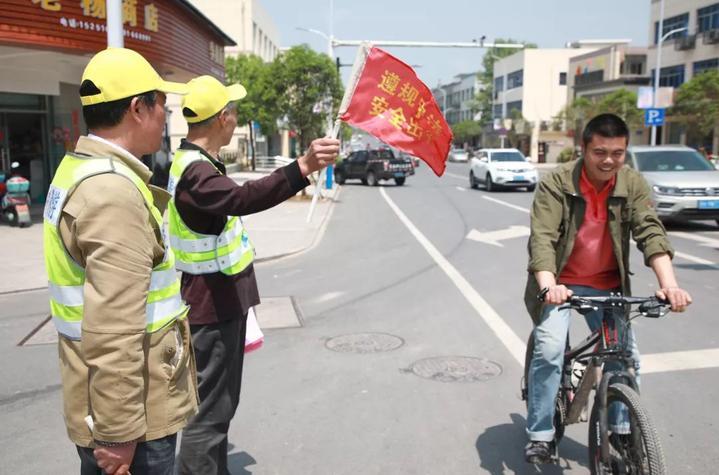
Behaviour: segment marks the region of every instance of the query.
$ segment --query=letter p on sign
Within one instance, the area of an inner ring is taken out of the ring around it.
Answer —
[[[649,127],[652,126],[660,126],[664,125],[665,113],[665,109],[655,108],[645,109],[645,126]]]

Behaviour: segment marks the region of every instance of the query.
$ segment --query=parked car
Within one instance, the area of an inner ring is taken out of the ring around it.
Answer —
[[[467,162],[469,159],[469,155],[467,151],[463,149],[454,149],[454,148],[449,151],[448,158],[449,162]]]
[[[364,185],[377,186],[380,180],[388,180],[393,179],[398,186],[404,185],[407,176],[415,174],[411,158],[396,158],[392,151],[388,149],[380,149],[378,150],[362,150],[352,152],[347,158],[336,164],[334,175],[338,184],[344,184],[347,179],[360,179]]]
[[[678,145],[668,145],[664,146],[638,146],[629,148],[626,164],[640,171],[650,185],[657,214],[662,220],[715,220],[719,225],[719,172],[697,151],[689,147]]]
[[[480,149],[472,159],[470,164],[469,179],[471,188],[476,188],[479,183],[483,183],[489,192],[501,187],[524,187],[530,192],[534,190],[538,181],[538,173],[536,167],[527,161],[524,155],[517,149]]]

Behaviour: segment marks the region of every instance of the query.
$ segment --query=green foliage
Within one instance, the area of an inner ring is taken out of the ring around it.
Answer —
[[[478,77],[484,88],[479,91],[475,99],[476,106],[481,112],[481,119],[480,124],[485,125],[491,123],[493,112],[492,108],[494,91],[493,86],[494,66],[497,60],[517,53],[519,50],[515,49],[499,48],[489,48],[486,52],[483,58],[483,70],[479,73]],[[536,44],[507,39],[496,38],[495,43],[518,44],[522,44],[527,48],[537,48]]]
[[[263,134],[270,134],[276,130],[276,121],[280,114],[278,105],[276,89],[270,83],[270,64],[264,62],[260,57],[253,55],[242,55],[237,57],[227,57],[226,62],[226,75],[228,83],[240,83],[247,89],[247,96],[237,103],[238,117],[238,123],[245,124],[252,120],[259,122]]]
[[[556,123],[564,122],[567,128],[574,131],[576,138],[580,137],[583,129],[587,122],[597,115],[604,113],[612,113],[618,115],[626,121],[630,130],[636,130],[643,127],[643,112],[636,107],[637,95],[633,92],[622,88],[593,101],[585,97],[579,97],[565,107],[555,119]]]
[[[571,147],[566,147],[561,151],[557,157],[557,162],[559,163],[563,163],[571,161],[575,159],[574,153],[574,149]]]
[[[671,111],[678,121],[689,126],[694,127],[703,135],[708,135],[713,131],[719,121],[719,71],[712,70],[697,75],[680,87],[677,92],[675,104]]]
[[[482,126],[477,122],[471,120],[467,120],[455,124],[451,126],[455,141],[460,142],[464,142],[469,141],[473,138],[480,135],[482,131]]]
[[[276,95],[278,108],[286,115],[290,127],[298,132],[301,148],[304,149],[312,139],[324,135],[327,124],[327,115],[329,110],[319,113],[312,112],[316,104],[325,102],[331,97],[333,118],[336,112],[343,91],[341,82],[334,63],[329,57],[311,50],[307,45],[293,47],[276,58],[271,66],[270,81]]]

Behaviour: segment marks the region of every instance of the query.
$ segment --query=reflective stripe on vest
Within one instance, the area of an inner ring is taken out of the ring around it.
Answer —
[[[50,304],[52,318],[58,332],[69,338],[79,340],[81,336],[81,330],[84,308],[84,295],[85,271],[68,253],[62,240],[58,227],[62,209],[71,191],[87,178],[104,173],[116,173],[130,180],[141,193],[147,206],[156,222],[161,226],[162,220],[161,214],[154,205],[152,194],[144,182],[130,169],[119,161],[107,158],[84,158],[68,154],[62,159],[49,190],[44,213],[44,239],[46,267],[49,279]],[[165,244],[166,251],[163,261],[152,270],[146,305],[146,332],[152,333],[180,318],[184,318],[187,312],[187,308],[182,301],[180,294],[180,283],[175,270],[175,263],[171,249]]]
[[[193,150],[178,150],[173,157],[173,161],[169,174],[168,190],[172,196],[168,208],[168,218],[170,241],[176,260],[176,268],[186,273],[196,275],[221,272],[227,275],[235,275],[247,268],[254,260],[254,249],[240,217],[228,216],[226,224],[219,235],[212,235],[197,233],[190,229],[181,218],[175,204],[175,190],[184,172],[191,163],[203,160],[214,166],[211,161],[200,152]]]

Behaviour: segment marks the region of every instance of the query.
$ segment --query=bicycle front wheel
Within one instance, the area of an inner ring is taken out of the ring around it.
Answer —
[[[590,467],[592,475],[623,474],[665,475],[666,471],[663,451],[655,428],[648,414],[643,407],[639,396],[630,386],[619,383],[609,385],[607,397],[607,408],[617,402],[625,405],[628,411],[631,433],[626,435],[612,434],[610,438],[610,444],[609,464],[603,463],[601,455],[601,439],[599,431],[599,409],[597,404],[593,405],[589,427],[589,449]]]

